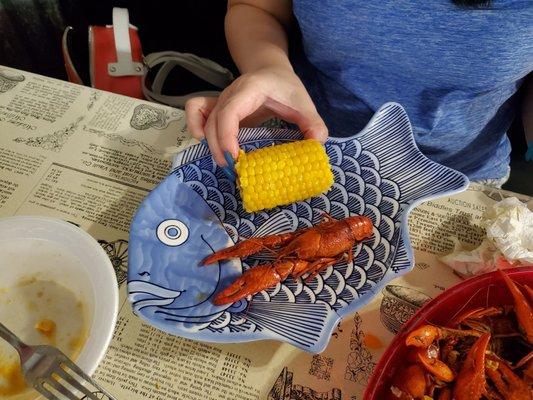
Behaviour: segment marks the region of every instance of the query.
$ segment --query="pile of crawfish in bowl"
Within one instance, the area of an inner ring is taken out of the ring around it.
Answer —
[[[476,400],[480,399],[499,400],[533,400],[533,313],[532,308],[533,290],[526,285],[520,287],[505,274],[500,273],[513,299],[513,305],[498,307],[476,308],[465,310],[444,326],[424,325],[408,333],[405,342],[408,351],[404,368],[400,366],[391,380],[389,399],[410,400],[418,399],[429,400]]]

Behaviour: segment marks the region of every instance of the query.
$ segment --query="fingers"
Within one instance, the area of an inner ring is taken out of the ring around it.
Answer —
[[[223,152],[220,147],[218,140],[217,131],[217,114],[215,109],[209,116],[206,123],[204,128],[205,134],[210,151],[215,161],[219,166],[223,167],[228,166],[224,158]]]
[[[189,100],[185,106],[188,127],[193,137],[199,140],[205,138],[215,161],[219,166],[224,167],[228,165],[223,153],[228,152],[230,156],[229,160],[237,158],[239,153],[238,136],[239,127],[241,121],[255,112],[261,105],[265,97],[259,94],[257,88],[245,87],[235,82],[225,89],[218,98],[200,97]]]
[[[224,109],[217,114],[217,139],[222,151],[227,151],[235,160],[238,156],[239,149],[238,140],[238,134],[240,119],[236,113],[228,109]]]
[[[227,163],[221,156],[221,150],[217,138],[216,128],[217,124],[216,109],[216,105],[218,102],[218,98],[212,97],[199,97],[191,99],[186,103],[185,108],[188,128],[193,137],[199,140],[206,139],[211,152],[216,162],[222,167],[225,174],[233,181],[236,177],[233,168],[227,168]],[[230,156],[227,160],[232,161]]]
[[[239,128],[241,121],[255,112],[261,107],[264,97],[251,91],[245,90],[240,92],[221,104],[216,116],[217,118],[217,137],[221,150],[229,152],[235,160],[238,156],[239,151],[238,138]]]
[[[198,140],[206,139],[209,148],[217,164],[224,168],[224,172],[232,179],[234,179],[234,172],[229,168],[227,168],[228,160],[232,162],[231,157],[225,159],[223,151],[220,147],[217,132],[217,108],[218,98],[214,97],[198,97],[188,100],[185,106],[187,126],[192,136]],[[238,153],[238,144],[235,143],[237,149],[235,159]],[[237,129],[238,131],[238,122]]]
[[[239,127],[247,123],[262,120],[268,117],[277,116],[298,125],[305,138],[312,138],[323,143],[328,139],[328,130],[324,122],[318,113],[310,97],[301,83],[290,84],[290,79],[285,88],[276,75],[257,78],[240,78],[222,92],[219,97],[200,97],[189,100],[186,104],[187,125],[193,137],[199,140],[205,138],[215,161],[219,166],[224,167],[228,166],[228,162],[238,157],[239,150],[238,137]],[[274,90],[263,82],[273,78],[279,87]]]
[[[218,99],[217,97],[196,97],[187,101],[185,106],[187,126],[192,136],[198,140],[202,140],[205,136],[205,132],[204,128],[209,116],[216,104]]]

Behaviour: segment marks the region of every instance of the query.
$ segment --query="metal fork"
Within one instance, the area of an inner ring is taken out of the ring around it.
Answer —
[[[0,322],[0,337],[4,339],[16,349],[19,354],[23,374],[27,383],[48,399],[55,400],[65,398],[72,400],[79,400],[80,398],[75,391],[82,392],[83,399],[94,400],[101,400],[86,385],[88,384],[93,387],[95,392],[100,392],[112,400],[116,400],[116,398],[109,394],[87,375],[63,353],[54,347],[45,345],[31,346],[24,343]]]

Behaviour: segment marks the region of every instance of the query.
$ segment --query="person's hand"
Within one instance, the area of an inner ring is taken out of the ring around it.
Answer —
[[[529,141],[527,145],[528,145],[527,152],[526,150],[525,156],[525,160],[529,162],[533,162],[533,141]]]
[[[207,139],[210,150],[217,164],[221,166],[227,165],[224,153],[234,159],[238,158],[239,146],[237,138],[239,126],[255,126],[275,116],[279,117],[298,126],[306,138],[313,138],[323,143],[328,137],[327,127],[319,115],[308,93],[300,80],[292,70],[281,68],[265,68],[252,73],[244,74],[237,79],[221,93],[219,97],[198,97],[190,99],[185,106],[188,129],[197,140]]]

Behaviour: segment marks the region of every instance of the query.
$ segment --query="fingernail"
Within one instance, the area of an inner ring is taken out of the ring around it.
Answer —
[[[204,146],[208,146],[207,140],[205,138],[201,140],[201,144],[206,145]]]
[[[224,157],[228,165],[225,167],[223,167],[223,170],[230,180],[235,181],[236,179],[236,174],[234,170],[234,161],[232,156],[228,151],[224,151]]]
[[[234,161],[232,155],[227,151],[225,151],[224,154],[224,156],[229,168],[233,171],[234,169]]]
[[[235,181],[236,179],[236,175],[233,171],[233,170],[226,166],[227,167],[222,167],[222,170],[225,174],[230,180]]]

